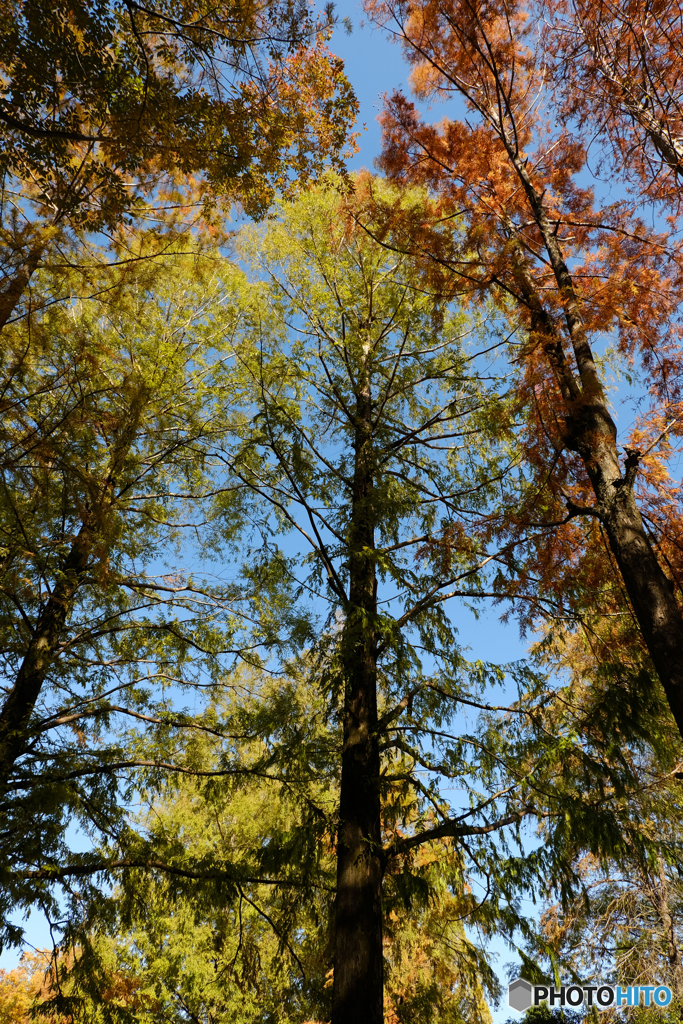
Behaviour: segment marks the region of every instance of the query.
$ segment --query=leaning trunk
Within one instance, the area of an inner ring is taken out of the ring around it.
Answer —
[[[683,737],[683,619],[673,592],[673,584],[664,573],[644,529],[642,518],[638,510],[627,470],[625,478],[614,483],[610,502],[606,506],[603,522],[607,536],[644,639],[664,689],[668,703],[681,735]]]
[[[372,409],[369,384],[358,395],[352,509],[349,536],[349,603],[343,637],[343,659],[345,683],[339,831],[337,849],[337,888],[335,908],[335,938],[332,1024],[383,1024],[383,966],[381,894],[382,872],[379,779],[379,751],[377,731],[377,692],[376,581],[373,552],[374,534],[372,443]]]
[[[110,466],[102,485],[99,502],[87,514],[54,583],[50,596],[40,612],[14,683],[0,711],[0,791],[6,786],[15,762],[26,750],[30,741],[30,722],[38,699],[49,672],[59,655],[59,648],[64,636],[64,631],[78,592],[91,570],[91,554],[94,547],[102,545],[106,535],[106,518],[113,504],[117,479],[136,436],[147,396],[146,388],[142,388],[132,395],[129,421],[114,443]]]
[[[15,762],[26,750],[30,737],[29,725],[37,701],[48,673],[56,657],[59,644],[63,637],[64,627],[72,608],[75,595],[81,584],[88,565],[92,544],[92,532],[90,524],[86,522],[75,539],[60,576],[38,619],[14,683],[0,711],[0,791],[6,787]]]
[[[0,293],[0,330],[6,325],[12,316],[28,286],[30,280],[37,268],[45,249],[45,245],[35,245],[28,254],[22,264]]]
[[[672,583],[664,573],[645,530],[633,490],[638,464],[639,452],[629,452],[622,475],[616,440],[617,434],[581,316],[579,303],[571,273],[565,261],[557,234],[549,220],[540,194],[533,185],[527,168],[509,139],[504,141],[538,226],[564,307],[565,321],[578,372],[578,381],[563,358],[561,341],[547,315],[545,348],[565,402],[567,428],[566,445],[581,455],[597,501],[592,511],[603,525],[644,640],[662,684],[679,732],[683,737],[683,616],[674,596]],[[527,278],[524,286],[531,289]]]

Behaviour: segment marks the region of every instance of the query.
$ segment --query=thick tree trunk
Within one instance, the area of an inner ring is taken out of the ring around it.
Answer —
[[[642,634],[664,689],[668,703],[681,735],[683,737],[683,617],[674,596],[672,584],[663,571],[645,531],[632,489],[631,474],[627,469],[625,476],[612,482],[611,488],[595,485],[598,501],[602,490],[611,491],[602,502],[604,509],[603,523]],[[635,458],[630,464],[635,468]]]
[[[672,583],[661,568],[638,509],[633,489],[638,463],[638,453],[629,453],[622,473],[616,442],[616,431],[601,388],[586,389],[585,383],[581,397],[568,405],[569,446],[580,454],[590,479],[596,499],[595,513],[602,523],[644,640],[663,686],[669,706],[680,732],[683,737],[683,616],[674,596]]]
[[[29,740],[28,726],[47,674],[55,658],[57,648],[75,596],[87,567],[92,544],[92,534],[89,524],[84,524],[75,539],[64,565],[61,575],[39,617],[14,683],[0,711],[0,789],[5,787],[15,762],[24,752]]]
[[[374,531],[371,398],[368,386],[358,395],[353,499],[349,541],[349,604],[343,639],[343,659],[345,676],[344,723],[340,802],[340,822],[337,847],[337,888],[335,910],[335,938],[332,1024],[383,1024],[383,966],[381,893],[382,875],[379,779],[380,762],[377,729],[377,692],[376,582],[374,558]]]

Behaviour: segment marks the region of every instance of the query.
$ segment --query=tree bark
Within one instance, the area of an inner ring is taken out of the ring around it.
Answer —
[[[372,402],[368,377],[360,380],[356,411],[355,460],[349,544],[349,603],[343,637],[343,659],[345,682],[339,830],[337,848],[337,877],[332,1024],[383,1024],[383,963],[381,894],[382,878],[379,777],[380,761],[377,727],[377,638],[376,634],[377,590],[374,556],[374,529],[372,439]]]
[[[28,727],[37,700],[50,667],[56,657],[56,650],[76,594],[88,565],[92,542],[91,525],[86,521],[82,526],[65,561],[61,575],[39,617],[13,686],[8,695],[0,712],[0,790],[6,786],[15,761],[26,749],[30,736]]]
[[[654,883],[648,877],[647,882],[654,908],[660,920],[664,939],[666,946],[666,954],[670,965],[674,995],[678,1001],[683,1001],[683,962],[670,907],[670,895],[665,863],[660,855],[657,859],[658,875],[658,884]]]

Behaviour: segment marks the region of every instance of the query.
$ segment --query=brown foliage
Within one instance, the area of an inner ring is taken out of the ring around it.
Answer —
[[[387,98],[383,115],[384,147],[380,166],[392,179],[422,184],[430,197],[420,223],[403,221],[391,210],[384,211],[391,244],[412,251],[433,287],[494,301],[516,344],[510,351],[510,372],[516,374],[528,483],[524,501],[496,527],[513,539],[531,526],[540,527],[534,542],[535,560],[515,584],[521,598],[531,589],[556,601],[558,610],[577,611],[601,597],[603,613],[631,607],[642,637],[662,679],[679,726],[683,729],[683,662],[676,653],[683,639],[683,620],[672,590],[683,583],[680,542],[679,487],[669,469],[679,452],[683,424],[681,340],[682,251],[671,224],[655,228],[644,222],[638,201],[597,197],[589,175],[587,142],[579,127],[584,122],[611,124],[607,138],[617,142],[646,125],[611,86],[596,94],[599,69],[572,71],[568,28],[561,48],[554,33],[561,15],[585,48],[590,46],[576,5],[552,8],[556,21],[539,33],[540,6],[520,0],[427,0],[415,5],[393,0],[367,0],[369,15],[396,35],[412,68],[411,83],[417,99],[445,101],[457,115],[430,124],[401,92]],[[647,401],[619,441],[627,457],[622,461],[599,348],[612,337],[623,360],[638,372]],[[656,79],[662,106],[665,88],[677,88],[677,10],[660,4],[657,15],[673,39],[670,55],[656,47]],[[677,135],[676,102],[670,100],[669,142]],[[632,157],[631,167],[644,183],[645,170]],[[648,136],[661,158],[664,143]],[[645,45],[638,52],[643,77]],[[607,3],[597,24],[605,28]],[[678,174],[672,157],[666,167]]]

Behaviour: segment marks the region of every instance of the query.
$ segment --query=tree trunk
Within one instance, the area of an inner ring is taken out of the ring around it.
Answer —
[[[658,856],[657,860],[658,872],[658,885],[647,879],[648,887],[650,891],[654,908],[660,920],[662,926],[663,936],[666,946],[666,954],[670,965],[672,985],[674,996],[679,1002],[683,1001],[683,961],[678,944],[676,932],[670,908],[670,895],[665,863],[662,858]]]
[[[627,470],[624,478],[613,482],[611,500],[605,503],[604,526],[642,634],[664,689],[668,703],[681,735],[683,737],[683,617],[674,596],[673,585],[663,571],[644,529],[642,519],[638,510]],[[631,459],[631,464],[634,468],[636,459]]]
[[[4,787],[15,762],[25,751],[30,740],[29,725],[37,699],[53,662],[77,593],[90,569],[90,555],[95,544],[102,545],[107,535],[106,518],[113,504],[117,480],[137,433],[148,394],[144,386],[131,396],[129,421],[120,432],[113,446],[109,469],[103,480],[98,501],[91,507],[84,520],[53,586],[50,596],[38,617],[32,636],[13,685],[0,711],[0,790]]]
[[[35,245],[31,249],[20,267],[0,294],[0,330],[4,327],[11,317],[28,285],[31,277],[36,270],[45,249],[45,245]]]
[[[25,750],[29,739],[28,727],[37,700],[51,665],[76,593],[87,568],[92,542],[91,526],[86,523],[81,528],[66,559],[62,573],[40,615],[13,685],[0,712],[0,789],[5,787],[15,762]]]
[[[351,520],[349,532],[349,603],[343,637],[343,659],[345,682],[339,833],[337,847],[337,888],[335,908],[335,941],[332,1024],[383,1024],[383,965],[381,893],[382,873],[379,779],[380,762],[377,729],[377,658],[372,443],[372,406],[369,381],[359,387],[356,411],[355,461]]]
[[[565,361],[552,355],[562,343],[548,316],[545,331],[551,333],[545,348],[565,401],[568,429],[565,444],[581,456],[598,502],[593,512],[602,522],[644,640],[663,686],[671,712],[683,738],[683,616],[674,596],[672,583],[663,572],[642,521],[633,490],[640,453],[628,452],[623,476],[616,442],[617,434],[583,323],[573,279],[564,258],[558,237],[546,214],[542,197],[532,183],[526,166],[509,140],[503,141],[523,187],[540,232],[563,304],[565,320],[578,374],[578,382]],[[527,277],[523,287],[531,288]]]
[[[525,238],[513,225],[504,210],[508,201],[515,203],[511,196],[505,198],[500,215],[505,242],[516,237],[520,259],[503,285],[506,294],[515,296],[528,313],[532,333],[540,323],[543,347],[563,396],[568,428],[565,445],[581,454],[597,501],[591,512],[601,520],[644,640],[661,681],[678,730],[683,737],[683,615],[643,525],[633,491],[639,453],[629,454],[623,476],[619,462],[615,428],[582,319],[580,296],[563,253],[556,211],[544,204],[547,187],[533,184],[534,165],[521,149],[531,130],[528,94],[515,78],[515,69],[500,38],[489,33],[492,15],[492,8],[481,14],[477,5],[464,4],[468,14],[464,21],[453,20],[451,46],[467,50],[471,71],[451,75],[439,54],[446,45],[447,33],[436,42],[428,30],[419,45],[405,26],[398,33],[420,60],[432,65],[435,83],[443,76],[447,90],[457,89],[497,134],[526,197],[528,213],[537,226],[545,253],[538,254],[526,235],[527,211],[522,214]],[[569,367],[560,332],[555,323],[556,305],[543,303],[547,281],[537,290],[526,264],[538,256],[545,271],[551,268],[578,374]],[[661,126],[643,116],[642,122],[665,160],[675,169],[681,164],[677,141],[670,134],[664,139]],[[424,150],[416,176],[421,183],[430,181],[429,173],[458,174],[457,167],[446,168],[443,149],[434,155],[421,139]],[[518,44],[513,21],[507,25],[514,54]],[[485,220],[488,224],[496,206],[483,203]],[[424,157],[433,161],[432,172],[423,173]],[[517,112],[524,109],[523,123],[516,123]],[[388,149],[383,159],[392,166]],[[507,55],[499,62],[499,52]]]

